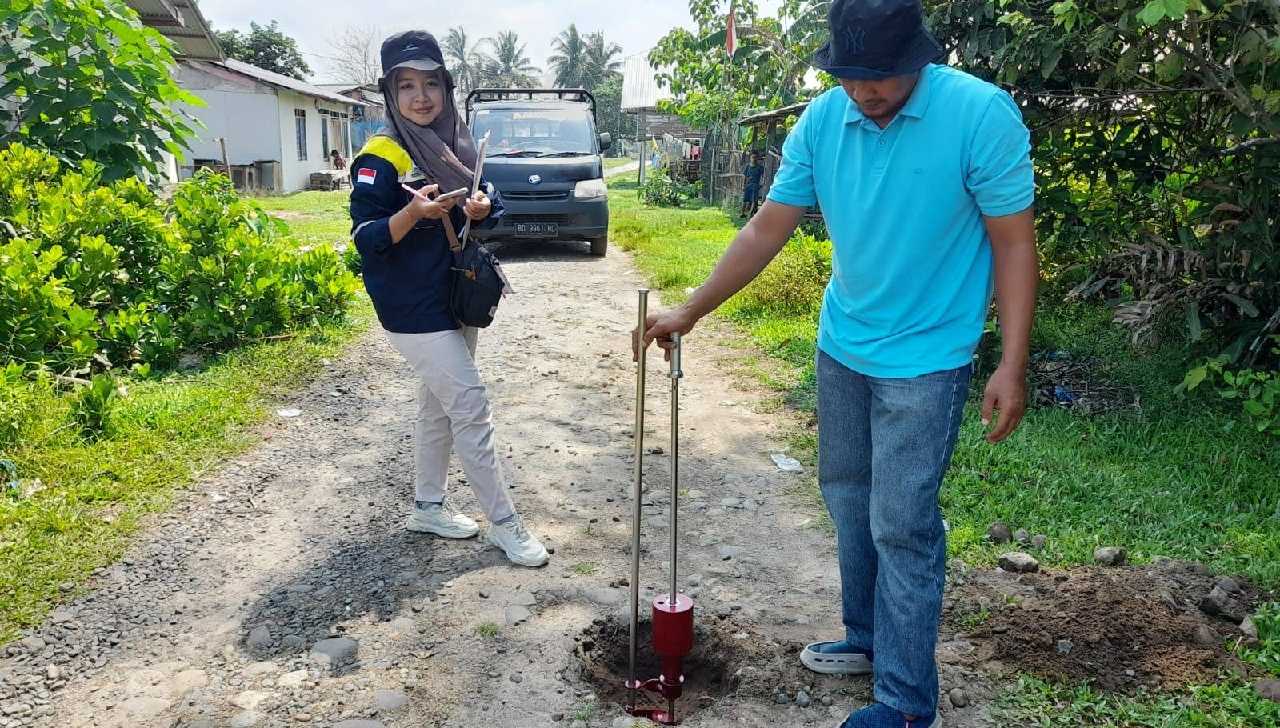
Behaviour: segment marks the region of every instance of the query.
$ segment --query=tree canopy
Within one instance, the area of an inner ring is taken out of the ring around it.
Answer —
[[[227,56],[263,69],[305,81],[313,72],[304,60],[295,40],[282,32],[279,28],[278,21],[273,20],[266,27],[252,21],[248,34],[237,30],[215,31],[216,38]]]
[[[15,52],[0,61],[0,148],[15,141],[47,151],[74,168],[87,159],[101,165],[103,179],[112,181],[142,172],[157,173],[162,151],[179,154],[192,132],[185,117],[174,109],[178,103],[201,104],[174,83],[172,45],[162,35],[141,25],[135,12],[119,0],[37,0],[20,10],[13,4],[0,18],[0,46]]]
[[[1061,295],[1105,300],[1140,341],[1178,336],[1187,343],[1189,357],[1219,355],[1245,366],[1267,361],[1280,330],[1280,66],[1280,6],[1272,0],[924,0],[928,21],[952,65],[1003,86],[1018,102],[1031,133],[1037,174],[1037,213],[1046,278]],[[775,17],[762,17],[754,0],[737,0],[738,53],[731,61],[724,48],[728,0],[689,0],[694,29],[673,28],[649,55],[676,98],[668,106],[693,125],[708,128],[731,122],[749,110],[778,107],[821,91],[804,84],[812,53],[826,41],[829,0],[784,0]]]

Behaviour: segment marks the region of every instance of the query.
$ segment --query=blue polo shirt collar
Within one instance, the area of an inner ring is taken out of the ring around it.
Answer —
[[[918,119],[923,117],[929,105],[931,98],[931,87],[930,80],[935,64],[930,64],[921,70],[919,78],[910,98],[899,112],[899,115]],[[870,120],[860,111],[857,104],[846,96],[847,105],[845,117],[845,124],[861,124]]]

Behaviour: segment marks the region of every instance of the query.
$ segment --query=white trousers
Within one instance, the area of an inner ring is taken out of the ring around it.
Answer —
[[[446,495],[450,453],[455,447],[472,488],[490,523],[500,521],[515,513],[496,454],[495,438],[487,392],[474,361],[478,330],[472,327],[457,330],[420,334],[387,333],[389,340],[412,367],[419,380],[417,396],[418,412],[415,424],[415,488],[417,500],[438,502]]]

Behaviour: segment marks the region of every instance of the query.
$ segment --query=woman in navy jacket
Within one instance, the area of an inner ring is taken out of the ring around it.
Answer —
[[[488,184],[470,198],[434,199],[449,191],[471,187],[478,155],[470,133],[456,111],[453,82],[434,36],[418,30],[389,37],[382,46],[383,88],[389,126],[371,139],[351,163],[353,236],[361,257],[364,282],[380,321],[394,347],[405,357],[419,378],[418,414],[415,426],[415,507],[406,528],[450,538],[468,538],[479,533],[477,522],[457,511],[446,497],[449,457],[455,447],[490,525],[486,538],[517,564],[536,567],[547,563],[549,554],[515,511],[497,459],[488,397],[474,361],[477,330],[460,326],[448,309],[452,245],[467,222],[480,226],[493,226],[503,211],[499,194]]]

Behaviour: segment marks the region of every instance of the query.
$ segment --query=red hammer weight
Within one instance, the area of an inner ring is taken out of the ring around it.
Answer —
[[[670,355],[671,405],[671,442],[670,565],[671,587],[669,592],[654,599],[652,603],[653,648],[660,661],[661,673],[657,678],[641,680],[636,675],[637,635],[639,612],[639,579],[642,503],[645,378],[647,349],[642,346],[637,365],[637,391],[635,433],[635,471],[633,497],[630,630],[628,687],[632,696],[626,709],[630,715],[647,718],[662,725],[676,725],[675,702],[682,694],[684,681],[683,662],[694,645],[693,600],[678,591],[677,569],[678,565],[679,431],[679,382],[682,377],[680,334],[672,335],[673,348]],[[641,690],[657,693],[667,700],[667,710],[637,707]],[[646,325],[648,289],[639,289],[639,326],[642,333]]]

